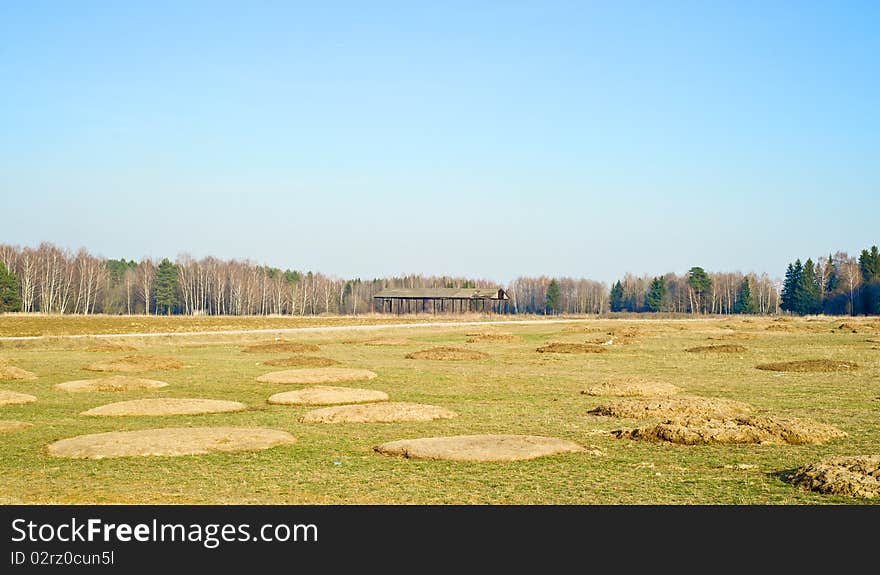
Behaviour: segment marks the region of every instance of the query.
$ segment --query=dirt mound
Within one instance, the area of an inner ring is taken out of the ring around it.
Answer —
[[[37,379],[37,375],[32,372],[10,365],[0,363],[0,380],[24,380],[28,381]]]
[[[86,380],[77,380],[56,384],[55,387],[62,390],[70,392],[115,392],[161,388],[169,385],[165,382],[156,380],[122,376],[110,376],[101,378]]]
[[[327,368],[310,368],[280,371],[267,373],[257,378],[257,382],[289,384],[316,384],[368,380],[377,377],[377,373],[364,369],[338,368],[329,367]]]
[[[308,343],[281,341],[272,341],[248,346],[242,349],[243,352],[250,353],[299,353],[320,351],[320,349],[318,345]]]
[[[580,393],[593,396],[644,397],[674,395],[680,392],[681,388],[672,384],[663,382],[644,381],[631,379],[624,379],[620,380],[613,380],[593,386],[586,390]]]
[[[410,353],[405,356],[408,359],[448,360],[475,360],[487,358],[488,354],[482,352],[452,347],[437,347]]]
[[[6,390],[0,390],[0,406],[7,405],[15,405],[31,403],[35,402],[37,398],[34,396],[27,394],[19,393]]]
[[[859,456],[837,457],[806,465],[798,469],[790,478],[791,483],[809,490],[825,494],[856,496],[867,498],[873,498],[880,497],[880,454],[869,456]]]
[[[748,348],[738,345],[727,344],[725,345],[715,345],[699,346],[685,349],[686,352],[693,353],[739,353],[746,352]]]
[[[854,362],[850,362],[837,360],[817,359],[815,360],[806,360],[769,363],[757,365],[756,368],[760,370],[783,372],[846,372],[858,369],[859,365]]]
[[[247,406],[239,402],[207,399],[175,398],[152,398],[118,402],[96,407],[80,413],[81,415],[92,416],[155,416],[178,415],[189,415],[232,412],[245,410]]]
[[[184,366],[182,363],[172,358],[159,356],[139,355],[130,355],[122,358],[106,360],[93,363],[83,368],[91,371],[132,373],[159,370],[172,369],[178,369]]]
[[[375,451],[389,455],[398,455],[408,458],[419,459],[485,462],[490,461],[512,461],[525,460],[562,453],[582,452],[586,451],[583,447],[570,441],[551,437],[520,435],[471,435],[465,436],[437,437],[394,441],[374,447]]]
[[[196,427],[192,428],[167,428],[120,432],[112,432],[84,435],[57,441],[48,446],[48,452],[51,456],[68,458],[91,459],[132,456],[172,456],[205,454],[215,452],[229,452],[266,449],[281,445],[294,443],[297,439],[286,432],[274,429],[246,427]]]
[[[636,399],[625,399],[597,407],[587,412],[594,415],[624,418],[642,419],[653,418],[678,421],[686,418],[717,419],[725,419],[732,418],[749,413],[752,409],[750,405],[732,400],[694,396]]]
[[[725,333],[720,335],[712,336],[707,337],[708,340],[722,341],[727,340],[752,340],[757,339],[757,335],[753,333],[748,333],[736,332],[734,333]]]
[[[119,344],[106,343],[104,344],[98,344],[90,346],[85,349],[86,352],[126,352],[137,351],[137,348],[132,346]]]
[[[552,342],[535,350],[539,353],[560,353],[575,354],[598,353],[606,352],[607,348],[602,346],[593,344],[577,343]]]
[[[306,413],[301,420],[305,423],[371,423],[418,422],[452,418],[458,414],[441,407],[430,405],[401,402],[388,402],[338,406],[319,409]]]
[[[415,345],[416,342],[403,338],[375,338],[377,339],[372,339],[361,342],[364,346],[402,346]]]
[[[514,342],[523,340],[520,336],[505,332],[483,332],[479,333],[475,333],[467,334],[467,343],[492,342]]]
[[[726,419],[717,419],[709,420],[698,418],[675,420],[668,420],[658,424],[632,430],[617,430],[612,432],[615,436],[654,441],[662,441],[684,445],[727,444],[786,444],[793,445],[820,444],[832,439],[846,437],[847,434],[832,426],[801,419],[758,416],[745,416]]]
[[[293,356],[285,358],[278,358],[264,361],[262,365],[281,367],[327,367],[340,364],[339,362],[333,359],[323,357],[309,356],[303,356]]]
[[[381,391],[365,389],[327,386],[317,386],[299,390],[280,393],[270,396],[267,403],[283,405],[330,405],[364,403],[388,400],[388,395]]]
[[[791,327],[787,325],[783,324],[771,324],[765,328],[766,331],[770,331],[787,332],[792,331]]]
[[[33,427],[33,424],[27,422],[6,420],[2,420],[0,423],[0,433],[7,432],[11,432],[23,430],[28,428]]]
[[[578,333],[595,333],[602,332],[606,331],[602,328],[576,325],[577,326],[570,326],[563,329],[561,333],[565,334]]]

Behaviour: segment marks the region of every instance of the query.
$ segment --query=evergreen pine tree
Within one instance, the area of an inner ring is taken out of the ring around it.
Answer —
[[[21,303],[18,278],[10,271],[6,267],[3,263],[0,263],[0,313],[9,312],[20,311],[21,307]]]
[[[755,305],[751,293],[751,289],[749,280],[746,276],[743,280],[738,291],[736,303],[734,307],[734,313],[741,314],[755,313]]]
[[[154,281],[155,303],[157,311],[162,311],[168,315],[173,313],[178,302],[178,268],[165,257],[157,267]]]
[[[560,290],[559,285],[556,279],[552,279],[546,292],[545,305],[545,314],[552,314],[554,315],[558,313],[559,309]]]
[[[623,306],[624,293],[623,292],[623,287],[619,279],[612,287],[610,294],[610,308],[612,312],[618,312],[622,310]]]
[[[821,286],[820,279],[816,273],[815,266],[812,260],[808,258],[803,266],[797,288],[798,300],[796,312],[802,315],[812,314],[817,312],[821,303]]]
[[[827,263],[828,273],[828,277],[825,287],[824,285],[825,296],[829,295],[837,288],[839,281],[838,271],[835,266],[831,255],[829,254]]]
[[[780,306],[783,310],[798,314],[798,288],[800,284],[800,278],[802,274],[802,265],[799,259],[793,264],[789,264],[786,273],[782,289]]]
[[[688,283],[695,294],[697,299],[697,305],[700,309],[695,311],[703,312],[705,308],[705,295],[710,289],[712,284],[712,280],[702,267],[692,267],[688,273]]]
[[[666,284],[663,277],[660,276],[653,279],[649,287],[645,300],[645,305],[648,310],[652,312],[656,312],[661,311],[666,292]]]

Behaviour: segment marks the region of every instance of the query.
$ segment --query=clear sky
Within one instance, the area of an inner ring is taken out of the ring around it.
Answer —
[[[44,240],[110,257],[213,255],[352,277],[373,277],[400,273],[459,274],[507,281],[519,275],[571,275],[611,281],[626,272],[656,274],[700,265],[710,270],[755,271],[781,276],[788,261],[840,249],[852,252],[880,241],[880,2],[411,2],[40,2],[0,2],[0,242],[32,246]]]

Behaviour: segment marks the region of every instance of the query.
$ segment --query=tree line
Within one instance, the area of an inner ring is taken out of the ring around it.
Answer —
[[[289,315],[356,314],[375,312],[373,296],[384,288],[476,287],[497,288],[490,280],[460,277],[412,275],[369,279],[342,279],[315,272],[276,268],[244,260],[223,260],[212,257],[197,259],[184,254],[175,258],[130,260],[100,258],[83,249],[73,252],[46,242],[35,248],[0,244],[0,312],[11,311],[78,314]],[[518,277],[506,287],[510,299],[508,311],[519,314],[598,314],[610,312],[661,312],[685,314],[769,314],[788,313],[880,314],[880,256],[876,246],[852,259],[843,251],[819,260],[796,261],[789,266],[784,282],[773,281],[766,273],[710,272],[695,266],[683,275],[672,273],[654,277],[628,274],[608,287],[605,283],[584,278]]]
[[[811,257],[802,263],[800,259],[788,265],[781,292],[781,309],[800,315],[822,313],[836,315],[880,315],[880,254],[876,245],[862,251],[857,259],[842,251],[814,261]]]

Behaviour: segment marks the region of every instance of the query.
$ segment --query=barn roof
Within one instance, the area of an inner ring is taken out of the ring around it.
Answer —
[[[410,289],[385,289],[372,296],[375,298],[404,298],[455,299],[484,299],[507,300],[509,298],[504,290],[499,288],[412,288]]]

